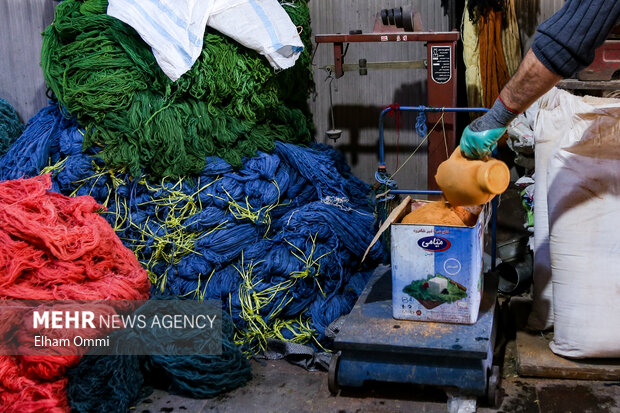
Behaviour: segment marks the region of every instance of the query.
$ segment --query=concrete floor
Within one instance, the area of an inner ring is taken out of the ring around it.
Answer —
[[[196,400],[170,395],[162,391],[156,391],[130,411],[134,413],[168,413],[229,412],[233,413],[260,412],[296,413],[315,412],[360,413],[364,412],[389,413],[400,412],[447,413],[447,399],[444,393],[438,389],[407,386],[377,385],[359,390],[342,390],[338,396],[332,396],[327,389],[327,372],[308,372],[285,361],[280,361],[252,362],[253,379],[244,387],[210,400]],[[502,384],[503,396],[499,410],[479,405],[478,413],[500,412],[513,413],[620,413],[620,382],[601,382],[569,380],[546,380],[517,377],[510,365],[515,360],[508,354],[513,343],[509,343]]]
[[[375,383],[371,388],[342,390],[338,396],[332,396],[327,387],[327,372],[308,372],[285,361],[272,361],[258,362],[252,361],[253,379],[244,387],[210,400],[196,400],[176,396],[157,390],[131,410],[132,413],[172,413],[226,412],[237,413],[255,412],[294,413],[318,412],[353,413],[386,413],[403,412],[426,413],[447,413],[447,397],[441,389],[399,385],[387,385]],[[620,381],[612,382],[542,379],[519,377],[516,368],[516,347],[513,333],[508,332],[503,354],[502,385],[502,400],[499,409],[490,408],[480,404],[477,411],[481,413],[499,412],[512,413],[620,413]],[[498,245],[506,244],[515,239],[527,239],[528,234],[522,225],[525,219],[517,189],[512,188],[503,195],[498,214]]]

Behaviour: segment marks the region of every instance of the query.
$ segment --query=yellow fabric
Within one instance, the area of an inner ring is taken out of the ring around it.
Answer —
[[[504,55],[501,38],[502,13],[491,10],[487,15],[480,16],[479,23],[480,63],[480,67],[483,90],[483,105],[490,109],[499,95],[500,89],[509,81],[509,76]]]
[[[482,85],[479,62],[480,61],[478,31],[478,25],[473,23],[469,17],[468,8],[466,3],[461,27],[463,46],[463,55],[465,66],[465,78],[468,102],[468,106],[475,107],[482,106]]]
[[[505,26],[502,30],[502,43],[507,69],[510,76],[514,75],[522,59],[522,53],[519,28],[515,7],[515,0],[508,0],[505,19]]]
[[[463,48],[463,56],[466,68],[465,73],[466,88],[469,106],[480,106],[491,107],[498,95],[501,89],[516,71],[522,58],[519,30],[515,6],[515,0],[507,0],[505,24],[502,28],[502,13],[491,11],[485,16],[480,16],[476,24],[471,22],[466,2],[461,29]]]

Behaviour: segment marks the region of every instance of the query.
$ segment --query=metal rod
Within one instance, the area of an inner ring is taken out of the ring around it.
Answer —
[[[497,236],[496,232],[497,228],[497,216],[498,200],[497,196],[492,199],[492,208],[491,227],[492,231],[491,250],[491,270],[495,270],[496,266],[497,240]]]
[[[416,106],[402,106],[397,110],[404,111],[427,112],[486,112],[490,109],[482,107],[438,107]],[[388,107],[381,111],[379,118],[379,167],[385,167],[384,140],[384,123],[383,119],[385,114],[392,110],[392,108]]]
[[[335,125],[333,109],[332,87],[332,83],[334,79],[330,74],[329,91],[330,104],[331,124],[331,129],[333,130],[335,129]]]
[[[427,63],[425,58],[424,60],[414,61],[404,61],[382,62],[368,62],[366,68],[370,70],[395,69],[414,69],[418,68],[420,69],[427,68]],[[343,72],[352,71],[357,71],[361,68],[359,64],[343,64],[342,67]],[[335,65],[328,65],[321,67],[321,69],[330,72],[335,72]]]
[[[315,43],[345,43],[368,42],[376,42],[380,43],[389,42],[414,42],[418,41],[427,42],[445,42],[458,41],[460,36],[459,32],[453,31],[449,32],[406,32],[384,33],[376,33],[356,34],[352,35],[346,34],[320,34],[315,36]]]
[[[389,193],[392,194],[417,194],[436,195],[441,195],[443,192],[439,190],[390,190]]]

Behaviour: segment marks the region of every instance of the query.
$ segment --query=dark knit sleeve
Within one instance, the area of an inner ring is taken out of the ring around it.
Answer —
[[[569,77],[578,71],[591,64],[594,58],[595,49],[602,44],[620,17],[620,0],[567,0],[562,8],[538,27],[532,46],[532,50],[539,60],[550,70],[564,77]]]

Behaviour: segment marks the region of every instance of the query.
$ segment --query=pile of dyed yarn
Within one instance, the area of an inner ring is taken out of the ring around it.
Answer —
[[[29,360],[29,369],[19,367],[28,358],[6,358],[11,373],[1,379],[7,403],[23,403],[25,411],[112,411],[125,411],[138,397],[144,384],[192,397],[207,398],[243,385],[251,377],[247,357],[264,351],[268,339],[279,339],[323,348],[328,342],[324,331],[333,320],[349,312],[382,254],[382,245],[375,245],[362,266],[361,259],[375,232],[376,223],[368,186],[353,176],[343,157],[331,147],[311,143],[313,128],[307,101],[312,85],[310,26],[307,0],[293,0],[281,3],[300,33],[306,48],[293,68],[275,73],[265,58],[208,28],[202,54],[191,70],[172,83],[158,67],[150,49],[132,28],[106,14],[107,0],[64,0],[57,5],[54,21],[43,34],[42,64],[44,76],[54,99],[28,122],[25,131],[0,160],[0,177],[8,186],[45,173],[47,183],[60,199],[90,200],[100,214],[93,222],[107,222],[108,233],[115,234],[115,246],[132,255],[122,262],[140,267],[141,281],[131,281],[123,293],[137,291],[145,299],[148,276],[151,297],[172,299],[221,300],[224,313],[222,356],[84,356],[60,361],[46,357]],[[101,299],[76,277],[63,280],[76,293],[65,298]],[[43,284],[35,283],[11,296],[26,299],[38,298]],[[39,386],[34,371],[47,369],[57,363],[47,381]],[[114,253],[102,251],[100,259],[106,264]],[[134,280],[128,274],[119,274],[113,280]],[[8,279],[4,283],[16,283],[19,279]]]
[[[47,175],[28,179],[14,180],[0,183],[0,300],[143,300],[149,297],[149,285],[146,273],[130,250],[124,247],[108,223],[97,212],[101,207],[90,197],[69,197],[48,191],[51,186],[51,177]],[[79,356],[20,356],[0,355],[0,406],[16,412],[54,412],[67,411],[69,407],[65,389],[67,385],[66,370],[79,362]],[[28,341],[20,341],[19,345],[28,345]],[[26,340],[34,337],[22,337]]]
[[[5,154],[11,145],[22,133],[24,126],[20,121],[15,109],[4,99],[0,98],[0,156]]]
[[[109,224],[100,214],[103,207],[89,196],[68,197],[51,191],[51,175],[12,180],[0,183],[0,247],[1,287],[0,300],[145,300],[149,298],[150,285],[146,273],[132,252],[124,246]],[[206,398],[243,385],[251,376],[248,360],[233,342],[233,325],[227,315],[222,324],[222,355],[173,356],[111,356],[47,355],[26,355],[20,356],[0,355],[0,411],[39,412],[63,412],[73,409],[79,412],[125,412],[138,397],[143,384],[156,386],[177,394]],[[21,347],[32,347],[34,337],[23,333],[16,344]],[[15,324],[4,319],[5,326]]]
[[[299,29],[306,48],[293,68],[275,73],[265,58],[211,29],[205,35],[202,54],[191,70],[174,83],[161,71],[150,49],[130,26],[106,14],[107,0],[65,0],[57,5],[54,21],[44,33],[41,62],[46,83],[61,103],[79,122],[85,131],[85,146],[103,145],[100,155],[109,167],[129,169],[134,176],[146,173],[155,178],[174,177],[200,173],[205,165],[205,156],[219,156],[235,167],[240,167],[243,157],[256,155],[258,151],[273,151],[275,140],[294,143],[308,143],[311,139],[312,120],[306,102],[312,83],[310,59],[310,19],[306,0],[292,0],[281,4]]]
[[[372,206],[367,197],[369,187],[353,176],[340,154],[330,147],[322,145],[303,147],[277,142],[274,154],[262,153],[246,160],[241,168],[235,169],[220,158],[209,158],[201,174],[190,178],[152,180],[144,178],[137,180],[107,168],[94,150],[82,152],[82,132],[75,122],[62,116],[54,103],[38,113],[30,122],[25,132],[0,161],[0,179],[37,175],[40,171],[53,173],[54,189],[68,195],[91,195],[108,209],[103,214],[125,245],[133,251],[148,272],[156,294],[193,299],[221,299],[237,327],[236,342],[253,354],[263,351],[267,338],[277,338],[320,347],[323,341],[325,327],[332,321],[349,311],[367,280],[367,273],[359,273],[361,259],[374,234],[375,222]],[[377,244],[371,251],[369,263],[376,262],[382,251]]]

